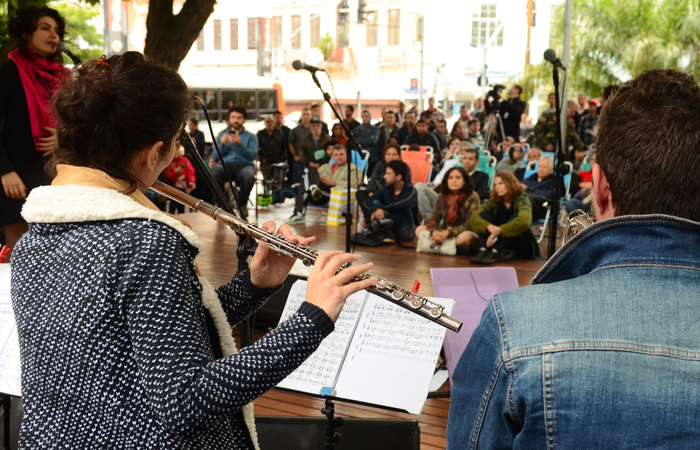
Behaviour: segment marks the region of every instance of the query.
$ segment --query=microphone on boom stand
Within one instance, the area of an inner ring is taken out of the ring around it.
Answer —
[[[321,68],[304,63],[303,62],[299,60],[294,60],[296,61],[293,61],[292,65],[295,70],[306,70],[310,72],[314,73],[318,71],[324,72],[326,71],[322,68]]]

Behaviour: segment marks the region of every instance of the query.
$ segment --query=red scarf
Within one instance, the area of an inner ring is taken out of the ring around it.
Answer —
[[[51,111],[49,104],[51,98],[56,91],[68,78],[69,71],[57,62],[50,62],[35,55],[31,49],[26,49],[29,53],[29,59],[19,54],[19,49],[15,48],[7,55],[17,66],[21,82],[26,96],[32,133],[36,147],[39,138],[51,135],[45,127],[55,128],[57,123]]]
[[[459,217],[459,209],[460,205],[464,203],[466,196],[464,193],[455,194],[451,193],[447,195],[446,194],[445,198],[448,208],[447,215],[444,220],[444,227],[447,228],[453,227],[457,224]]]

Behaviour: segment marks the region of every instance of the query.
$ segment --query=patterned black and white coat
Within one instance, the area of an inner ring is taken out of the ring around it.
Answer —
[[[239,449],[258,448],[251,401],[280,382],[303,362],[333,329],[332,320],[318,307],[305,302],[296,314],[253,345],[237,353],[230,328],[259,307],[274,290],[260,290],[252,285],[247,271],[216,290],[195,271],[194,259],[203,246],[195,234],[176,219],[148,208],[115,190],[72,185],[40,187],[31,192],[22,214],[31,227],[12,253],[12,299],[20,340],[24,413],[20,439],[21,448],[86,448]],[[219,343],[208,334],[207,315],[215,322]],[[217,347],[225,357],[215,358]]]

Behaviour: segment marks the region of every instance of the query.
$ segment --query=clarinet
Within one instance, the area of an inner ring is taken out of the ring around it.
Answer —
[[[228,226],[237,233],[249,235],[255,239],[264,242],[275,252],[301,260],[305,266],[312,266],[315,262],[319,252],[313,248],[292,242],[285,237],[263,229],[255,223],[251,223],[226,212],[219,208],[187,194],[162,182],[156,181],[151,189],[198,212],[204,213],[215,220]],[[426,298],[399,286],[383,277],[364,273],[350,280],[351,283],[377,277],[377,282],[366,290],[438,324],[454,332],[458,332],[462,326],[462,322],[444,313],[444,307]],[[345,264],[340,270],[349,267]]]

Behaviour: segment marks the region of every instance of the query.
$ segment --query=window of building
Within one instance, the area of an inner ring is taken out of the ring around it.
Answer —
[[[213,46],[214,50],[221,50],[221,20],[217,19],[216,18],[213,22],[214,38],[213,42],[214,42]]]
[[[257,20],[254,18],[247,18],[247,50],[255,50],[257,47]]]
[[[272,40],[273,48],[278,48],[282,43],[282,36],[283,38],[282,31],[283,27],[282,16],[273,16],[272,21],[272,34],[273,32]]]
[[[296,32],[301,28],[301,15],[291,15],[292,25],[292,33],[295,33],[294,37],[292,39],[292,49],[301,49],[301,32],[297,33]]]
[[[199,51],[204,51],[204,33],[202,29],[199,34],[196,41],[196,50]]]
[[[230,50],[238,50],[238,19],[230,19]]]
[[[367,32],[367,41],[366,45],[369,47],[374,47],[378,45],[378,28],[377,11],[370,11],[366,13],[365,19]]]
[[[500,24],[501,21],[496,18],[496,4],[481,4],[479,11],[473,13],[472,28],[472,42],[477,44],[479,46],[485,46],[488,40]],[[494,46],[503,46],[503,30],[501,30],[493,43]]]
[[[320,17],[318,14],[314,19],[312,14],[312,18],[310,21],[310,48],[315,48],[318,46],[320,38]]]
[[[400,9],[389,9],[388,28],[388,45],[392,46],[399,45],[400,41]]]

